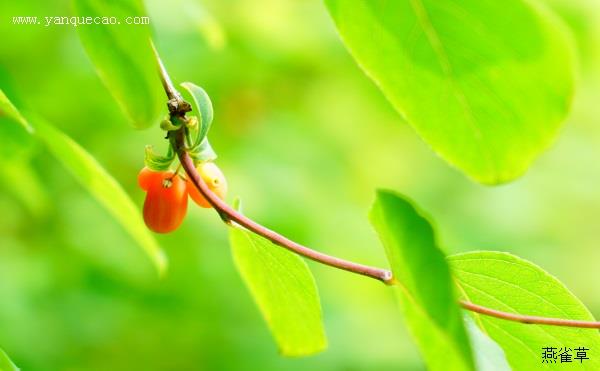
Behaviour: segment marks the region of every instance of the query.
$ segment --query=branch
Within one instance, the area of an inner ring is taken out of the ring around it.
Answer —
[[[536,324],[567,327],[586,328],[600,329],[600,322],[591,321],[573,320],[556,318],[533,316],[509,313],[500,311],[482,306],[466,301],[459,301],[460,306],[470,311],[484,315],[506,320],[528,324]]]
[[[215,195],[208,187],[196,169],[192,159],[186,151],[183,129],[172,132],[174,147],[179,157],[182,167],[199,191],[221,216],[225,216],[229,220],[267,239],[277,245],[285,248],[305,257],[323,264],[373,278],[388,284],[392,284],[392,273],[388,270],[372,267],[337,258],[311,249],[295,242],[259,224],[235,210]]]
[[[153,42],[150,39],[150,43],[155,56],[162,85],[169,100],[167,105],[171,116],[175,116],[184,117],[186,113],[192,111],[191,105],[187,102],[186,102],[178,91],[174,86]]]
[[[197,171],[185,145],[185,126],[178,130],[169,132],[169,138],[187,175],[200,192],[219,214],[226,223],[232,221],[252,232],[264,237],[273,243],[314,261],[333,267],[372,278],[380,281],[388,285],[392,285],[396,282],[390,270],[368,266],[331,256],[311,249],[293,241],[269,229],[236,211],[212,192]],[[504,320],[529,324],[534,324],[580,328],[589,328],[600,329],[600,322],[574,320],[524,315],[504,312],[482,306],[463,300],[459,300],[459,305],[465,309],[480,314]],[[189,103],[185,102],[173,85],[155,48],[154,49],[158,62],[161,79],[166,93],[169,98],[169,108],[171,116],[184,117],[186,112],[191,110]],[[171,101],[177,101],[177,109],[172,109]]]

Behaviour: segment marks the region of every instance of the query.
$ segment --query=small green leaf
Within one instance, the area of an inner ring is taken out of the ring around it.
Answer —
[[[8,98],[0,88],[0,117],[6,117],[21,125],[23,129],[30,133],[33,133],[33,129],[31,126],[20,113]]]
[[[19,368],[13,363],[5,352],[0,348],[0,371],[19,371]]]
[[[4,93],[0,89],[0,138],[2,138],[2,144],[0,147],[0,161],[10,161],[17,158],[21,158],[30,153],[34,145],[34,141],[31,136],[33,129],[9,100]]]
[[[144,159],[145,166],[154,171],[164,171],[169,169],[171,165],[175,158],[175,152],[169,146],[167,155],[163,156],[158,154],[154,152],[153,146],[147,145],[145,148],[145,161]]]
[[[473,370],[474,366],[471,348],[456,299],[448,265],[442,252],[437,246],[433,230],[430,224],[412,204],[401,196],[392,192],[379,190],[370,217],[371,221],[385,248],[397,284],[395,288],[405,319],[419,347],[430,370]]]
[[[429,145],[445,159],[479,182],[493,184],[509,181],[523,174],[535,158],[553,142],[569,109],[574,89],[572,49],[556,17],[536,2],[520,0],[486,1],[476,0],[405,0],[399,1],[377,0],[325,0],[329,11],[344,42],[357,62],[382,91],[395,108]]]
[[[213,161],[218,157],[209,142],[207,137],[195,148],[189,152],[190,156],[194,159],[194,161],[200,162],[205,161]]]
[[[96,159],[70,138],[51,125],[42,120],[35,120],[35,126],[37,135],[50,151],[79,181],[113,216],[141,246],[156,266],[161,276],[165,272],[166,266],[166,257],[154,238],[146,227],[141,217],[140,211],[120,185],[96,160]]]
[[[133,17],[146,17],[141,0],[104,1],[100,0],[73,0],[74,13],[80,17],[91,17],[95,19],[113,19],[121,24],[87,24],[77,27],[78,34],[88,55],[95,66],[99,76],[137,129],[150,126],[156,119],[163,105],[155,58],[151,48],[149,26],[141,24],[127,24],[128,20],[133,21]]]
[[[200,114],[199,122],[200,128],[199,127],[198,141],[199,143],[203,142],[207,135],[213,120],[213,109],[211,100],[207,93],[200,87],[190,82],[185,82],[180,85],[185,88],[191,95],[195,103],[195,107]]]
[[[450,256],[448,259],[454,276],[464,299],[483,306],[511,313],[539,316],[594,321],[593,317],[583,304],[558,280],[534,264],[507,253],[499,252],[472,252]],[[541,355],[544,347],[567,348],[587,347],[589,360],[577,365],[580,369],[591,370],[600,370],[600,335],[597,330],[526,324],[503,320],[473,313],[473,317],[482,330],[486,333],[502,347],[511,366],[515,370],[554,369],[552,365],[542,364]]]
[[[313,277],[308,267],[302,258],[284,248],[275,245],[263,238],[240,227],[235,226],[230,229],[230,240],[235,263],[243,279],[248,287],[269,327],[277,343],[281,354],[287,356],[307,356],[321,351],[328,347],[322,321],[321,307],[316,285]]]

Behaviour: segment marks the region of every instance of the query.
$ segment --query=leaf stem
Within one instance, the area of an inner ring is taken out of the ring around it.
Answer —
[[[185,140],[185,126],[177,130],[168,132],[171,144],[178,156],[181,165],[189,178],[205,198],[213,207],[225,222],[229,224],[233,222],[267,239],[273,243],[300,255],[320,263],[343,270],[369,277],[380,281],[388,285],[397,284],[390,270],[364,265],[325,254],[311,249],[293,241],[269,229],[238,212],[215,195],[209,188],[195,168],[194,163],[187,151]],[[459,300],[459,305],[465,309],[480,314],[504,320],[523,323],[581,328],[589,328],[600,329],[600,322],[575,320],[524,315],[505,312],[482,306],[463,300]],[[185,113],[191,110],[189,103],[184,101],[179,92],[175,89],[163,64],[155,48],[154,49],[158,63],[161,80],[165,91],[169,99],[169,110],[172,117],[185,117]]]

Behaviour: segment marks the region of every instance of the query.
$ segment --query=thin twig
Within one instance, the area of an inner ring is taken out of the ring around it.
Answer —
[[[383,282],[391,286],[396,283],[393,277],[392,272],[386,269],[368,266],[331,256],[311,249],[295,242],[267,228],[236,211],[214,194],[208,187],[196,169],[192,159],[186,151],[184,126],[178,130],[168,133],[171,142],[187,175],[199,191],[212,206],[226,223],[234,222],[243,227],[269,240],[275,244],[315,261],[330,266],[369,277]],[[600,322],[575,320],[556,318],[532,316],[510,313],[488,308],[461,299],[458,304],[465,309],[480,314],[505,320],[527,324],[531,324],[600,329]],[[158,54],[155,50],[162,82],[166,93],[170,100],[179,99],[179,107],[188,105],[174,87],[165,68]],[[186,111],[176,111],[170,111],[172,116],[184,117]]]
[[[150,40],[151,47],[154,53],[162,85],[169,100],[167,104],[171,117],[178,117],[183,118],[186,112],[192,111],[191,105],[185,101],[179,92],[174,86],[153,42]]]
[[[573,320],[557,318],[533,316],[509,313],[489,308],[465,301],[460,301],[459,303],[464,309],[484,315],[506,320],[528,324],[535,324],[557,326],[600,329],[600,322],[577,320]]]
[[[152,49],[156,58],[157,66],[159,70],[160,79],[166,94],[169,100],[178,99],[183,99],[179,93],[175,88],[170,78],[154,44],[152,41],[150,41]]]
[[[195,168],[193,161],[185,149],[183,130],[179,130],[172,133],[173,137],[174,147],[179,157],[182,166],[191,180],[200,192],[219,214],[247,229],[267,239],[277,245],[285,248],[312,260],[334,267],[373,278],[388,284],[392,282],[392,273],[388,270],[377,268],[356,263],[335,257],[316,251],[295,242],[259,224],[235,210],[219,198],[211,191]]]

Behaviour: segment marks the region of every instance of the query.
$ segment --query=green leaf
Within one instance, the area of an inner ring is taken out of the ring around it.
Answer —
[[[501,347],[486,335],[481,330],[473,321],[470,317],[466,317],[466,326],[475,358],[476,368],[479,371],[510,371],[511,369],[506,359],[504,352]]]
[[[166,269],[166,257],[154,238],[146,227],[142,219],[140,211],[120,185],[97,161],[94,157],[69,137],[43,120],[35,120],[35,126],[37,135],[45,144],[49,150],[78,180],[112,215],[138,243],[152,260],[161,276]]]
[[[40,216],[45,212],[48,202],[48,198],[39,180],[28,163],[29,156],[35,144],[32,134],[34,131],[32,127],[11,102],[2,90],[0,90],[0,138],[2,138],[2,145],[0,145],[0,179],[5,189],[12,193],[34,216]]]
[[[165,272],[167,263],[163,252],[152,235],[145,226],[140,213],[136,206],[116,180],[96,161],[94,157],[69,137],[43,120],[36,117],[35,126],[28,122],[8,99],[0,89],[0,113],[20,122],[29,132],[33,132],[36,138],[45,144],[48,149],[79,181],[114,217],[146,252],[153,262],[161,276]],[[28,176],[27,169],[23,169],[23,175]],[[23,199],[24,203],[32,202],[28,199]],[[35,186],[29,190],[35,193]],[[4,174],[14,178],[14,174]],[[39,198],[44,196],[38,194]]]
[[[121,107],[136,128],[144,128],[149,126],[156,120],[163,105],[155,58],[151,48],[149,25],[127,24],[127,20],[136,17],[146,16],[141,0],[104,1],[100,0],[73,0],[74,13],[80,17],[91,17],[95,19],[104,19],[96,17],[114,17],[119,24],[87,24],[77,27],[79,36],[88,55],[95,66],[98,74]]]
[[[535,158],[552,143],[569,109],[574,90],[573,66],[571,46],[564,34],[556,17],[537,3],[520,0],[488,1],[414,0],[396,1],[374,0],[324,0],[344,42],[357,62],[382,91],[395,108],[429,145],[445,159],[479,182],[493,184],[509,181],[523,174]]]
[[[21,125],[20,126],[28,132],[31,133],[33,132],[33,128],[31,126],[20,113],[4,93],[0,88],[0,117],[6,117]]]
[[[242,277],[254,298],[276,341],[281,354],[287,356],[306,356],[322,351],[328,346],[323,326],[320,302],[317,288],[310,270],[303,259],[282,247],[274,245],[269,241],[240,227],[235,226],[230,229],[230,240],[234,261]]]
[[[4,351],[0,348],[0,371],[19,371],[19,369],[10,359]]]
[[[0,89],[0,138],[2,138],[2,144],[0,147],[0,161],[10,161],[14,159],[26,156],[33,149],[34,142],[31,136],[33,129],[27,122],[2,91]]]
[[[22,203],[33,216],[39,217],[45,214],[50,202],[48,194],[41,179],[38,176],[29,163],[28,158],[26,162],[22,159],[12,159],[8,161],[0,161],[0,184],[2,184],[2,189],[10,193]]]
[[[195,161],[199,162],[208,161],[213,161],[218,157],[209,142],[207,136],[198,146],[189,152],[190,157]]]
[[[595,320],[589,311],[561,282],[534,264],[507,253],[499,252],[472,252],[450,256],[448,259],[458,286],[464,299],[483,306],[511,313],[549,317],[584,320]],[[600,335],[597,330],[526,324],[498,319],[473,313],[476,324],[503,348],[511,367],[515,370],[553,369],[551,365],[542,364],[542,347],[572,348],[585,347],[591,349],[587,352],[589,359],[577,365],[580,369],[593,370],[600,370]]]
[[[164,171],[169,169],[171,165],[175,158],[175,153],[170,146],[168,149],[168,153],[164,156],[160,155],[154,152],[154,149],[152,145],[147,145],[145,148],[145,161],[144,159],[145,166],[154,171]]]
[[[0,116],[0,137],[2,141],[2,145],[0,145],[0,161],[8,161],[19,158],[28,157],[34,148],[35,142],[30,133],[13,119],[5,116]]]
[[[397,285],[394,287],[405,319],[419,347],[430,370],[473,370],[474,366],[472,353],[460,310],[457,304],[450,274],[444,255],[436,243],[433,229],[425,217],[408,201],[401,196],[392,192],[379,190],[370,217],[371,221],[385,248]]]
[[[185,82],[180,85],[185,88],[191,95],[194,101],[196,110],[200,115],[199,121],[200,129],[199,127],[198,141],[199,143],[203,142],[207,135],[213,120],[213,107],[210,98],[204,89],[190,82]]]

